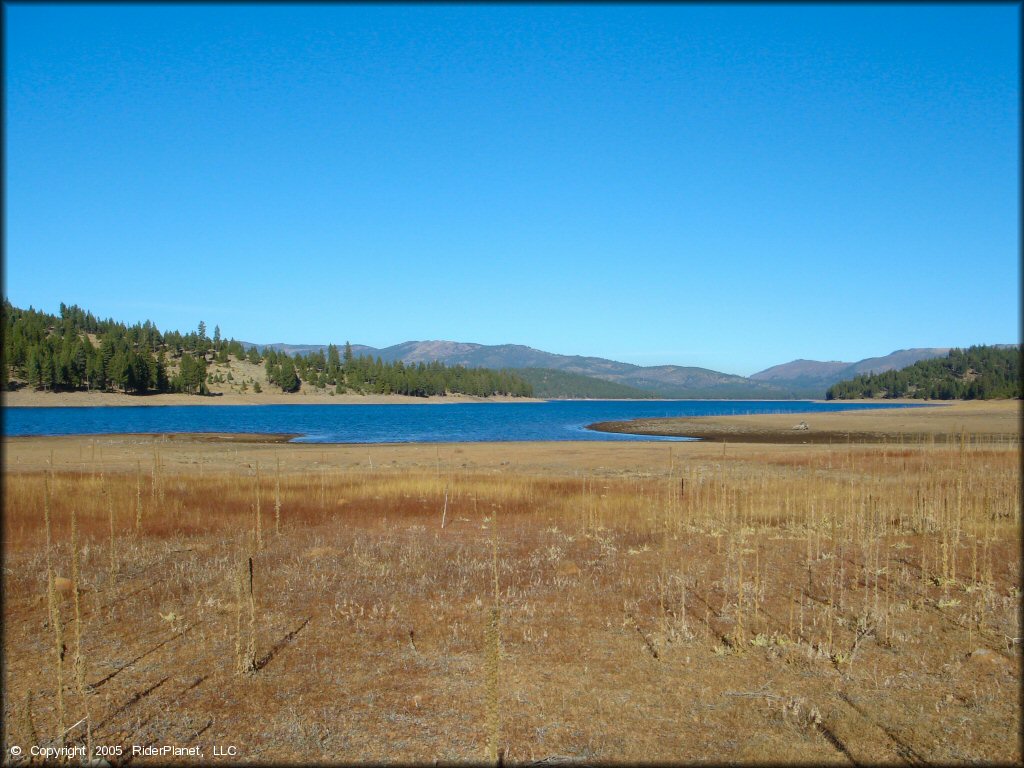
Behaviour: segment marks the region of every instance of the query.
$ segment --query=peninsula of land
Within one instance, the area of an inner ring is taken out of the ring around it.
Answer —
[[[962,433],[1019,442],[1021,433],[1022,400],[959,401],[921,406],[921,401],[906,400],[890,401],[920,406],[894,409],[836,411],[801,414],[770,414],[643,419],[594,423],[587,427],[595,431],[658,436],[686,436],[714,442],[819,444],[836,443],[869,443],[930,440],[943,441],[950,436],[959,437]],[[862,400],[850,402],[879,402]]]

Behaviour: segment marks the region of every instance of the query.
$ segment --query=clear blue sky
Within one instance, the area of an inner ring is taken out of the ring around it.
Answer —
[[[201,319],[228,337],[257,342],[394,344],[411,338],[522,344],[560,353],[597,355],[640,364],[696,365],[744,375],[796,358],[856,360],[901,348],[1019,341],[1019,5],[628,6],[84,5],[6,4],[5,13],[5,294],[16,305],[56,312],[62,301],[131,323],[151,318],[161,329],[193,330]]]

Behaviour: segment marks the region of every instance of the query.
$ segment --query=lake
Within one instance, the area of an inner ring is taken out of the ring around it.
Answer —
[[[359,405],[169,406],[3,408],[4,436],[214,432],[297,434],[294,442],[339,443],[532,441],[594,440],[603,441],[651,441],[684,440],[689,438],[624,435],[592,431],[585,426],[594,422],[643,418],[772,413],[804,414],[825,411],[917,407],[887,403],[858,404],[806,401],[708,401],[704,400],[620,401],[555,400],[543,402]]]

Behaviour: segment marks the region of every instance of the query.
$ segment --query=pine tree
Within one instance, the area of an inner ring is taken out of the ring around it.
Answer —
[[[43,377],[39,351],[38,347],[31,347],[29,350],[25,367],[28,384],[34,388],[39,389],[43,388]]]
[[[286,355],[281,359],[279,372],[277,378],[277,383],[284,392],[294,392],[299,390],[301,382],[296,372],[292,358]]]

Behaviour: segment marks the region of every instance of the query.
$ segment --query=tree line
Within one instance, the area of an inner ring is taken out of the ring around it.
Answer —
[[[965,399],[1021,398],[1022,394],[1021,381],[1021,346],[1008,348],[986,345],[979,345],[963,349],[952,349],[946,357],[919,361],[907,368],[874,374],[862,374],[852,379],[832,385],[826,393],[826,399],[893,398],[936,399],[940,400]]]
[[[150,320],[130,326],[112,319],[102,320],[74,305],[60,304],[60,316],[34,310],[15,308],[5,297],[2,307],[3,347],[0,362],[0,385],[5,389],[23,384],[42,391],[111,391],[138,394],[173,392],[202,395],[209,393],[208,383],[215,374],[207,369],[212,364],[229,365],[232,358],[264,366],[267,380],[284,392],[297,392],[304,382],[319,389],[366,394],[400,394],[425,397],[458,393],[484,397],[497,395],[532,396],[532,385],[510,371],[446,366],[440,362],[409,364],[398,361],[388,363],[366,356],[354,357],[347,342],[342,354],[333,343],[324,351],[292,355],[266,347],[262,355],[254,345],[247,347],[235,339],[223,340],[218,325],[210,338],[204,321],[186,335],[175,331],[162,333]]]
[[[36,389],[46,391],[114,391],[137,394],[164,392],[206,393],[206,364],[203,341],[198,334],[163,334],[149,321],[129,326],[110,319],[102,320],[76,306],[60,304],[60,317],[30,308],[26,310],[14,307],[5,297],[2,308],[4,340],[0,365],[0,383],[6,389],[17,379]],[[177,370],[170,370],[172,361]]]
[[[534,389],[528,382],[510,371],[447,365],[437,362],[411,364],[400,361],[385,362],[378,356],[353,356],[350,344],[346,342],[343,352],[331,343],[326,349],[292,356],[270,348],[263,351],[268,381],[286,391],[296,391],[301,381],[323,390],[330,389],[340,394],[350,392],[362,394],[397,394],[421,397],[442,396],[450,392],[485,397],[500,395],[530,397]]]

